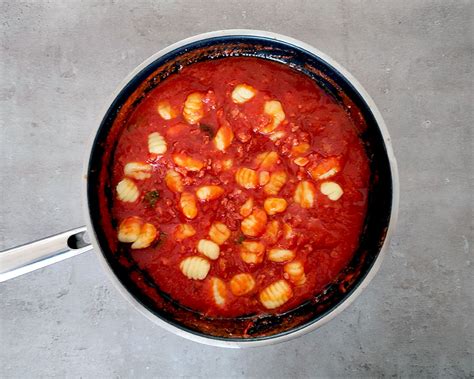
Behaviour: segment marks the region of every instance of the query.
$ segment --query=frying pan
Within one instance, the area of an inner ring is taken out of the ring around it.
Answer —
[[[268,32],[251,30],[226,30],[197,35],[174,44],[153,55],[131,73],[113,95],[89,146],[84,167],[84,206],[86,226],[69,231],[5,251],[0,254],[0,281],[4,281],[84,252],[94,248],[101,264],[118,290],[144,315],[164,328],[176,334],[198,342],[221,347],[250,347],[285,341],[314,330],[337,315],[351,303],[369,283],[380,266],[397,218],[399,195],[398,173],[389,135],[381,115],[372,99],[351,74],[329,57],[311,46],[292,38]],[[107,242],[106,233],[116,228],[116,221],[111,217],[109,204],[111,193],[108,175],[112,156],[120,131],[128,116],[148,93],[167,77],[176,73],[183,67],[199,62],[234,56],[248,56],[280,62],[308,76],[343,106],[353,120],[370,160],[371,176],[367,214],[358,247],[350,263],[330,285],[296,308],[282,314],[256,317],[251,315],[237,318],[210,318],[182,306],[167,295],[120,249],[113,251]]]

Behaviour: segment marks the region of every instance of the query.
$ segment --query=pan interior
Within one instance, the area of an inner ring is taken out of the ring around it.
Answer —
[[[87,190],[90,216],[98,243],[105,258],[120,282],[135,299],[159,318],[177,327],[202,336],[228,340],[265,339],[289,333],[315,322],[331,312],[357,288],[373,266],[385,239],[391,213],[392,181],[390,166],[383,138],[372,112],[361,96],[346,78],[326,62],[311,53],[296,46],[276,40],[250,36],[228,36],[207,39],[189,44],[160,57],[139,72],[122,90],[107,111],[96,135],[89,163]],[[231,319],[211,319],[185,308],[162,293],[147,274],[141,271],[133,261],[122,253],[117,260],[118,246],[112,246],[107,236],[114,232],[115,226],[110,213],[111,192],[109,182],[110,163],[121,129],[134,109],[149,92],[169,76],[178,72],[181,68],[198,62],[236,56],[255,57],[280,62],[310,77],[345,108],[356,126],[370,161],[371,179],[367,215],[359,246],[350,263],[337,279],[322,292],[297,308],[283,314],[260,317],[249,316]]]

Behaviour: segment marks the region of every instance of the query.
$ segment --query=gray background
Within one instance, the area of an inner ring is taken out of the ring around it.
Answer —
[[[113,90],[136,65],[168,44],[201,32],[229,28],[260,28],[293,36],[321,49],[351,71],[375,99],[389,127],[400,169],[401,201],[398,229],[380,271],[367,290],[339,317],[315,332],[287,343],[253,350],[230,351],[198,345],[165,332],[134,311],[110,284],[92,252],[0,285],[0,377],[154,377],[159,376],[246,377],[453,376],[473,376],[473,240],[472,215],[473,143],[473,1],[221,1],[110,1],[2,2],[0,6],[0,150],[1,195],[0,248],[6,248],[83,224],[80,189],[84,147]]]

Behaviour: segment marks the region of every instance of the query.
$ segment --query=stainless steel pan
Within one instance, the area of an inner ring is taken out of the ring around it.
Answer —
[[[176,43],[153,55],[134,70],[113,94],[89,146],[84,167],[84,182],[85,226],[2,252],[0,256],[0,281],[4,281],[87,251],[94,249],[103,267],[119,291],[146,317],[173,333],[201,343],[225,347],[251,347],[284,341],[312,331],[334,317],[351,303],[369,283],[379,268],[397,218],[399,195],[398,173],[389,135],[381,115],[372,99],[352,75],[327,55],[300,41],[274,33],[251,30],[225,30],[198,35]],[[264,317],[245,317],[233,319],[210,319],[182,307],[164,294],[131,262],[125,265],[118,263],[106,241],[103,229],[113,227],[113,220],[106,221],[100,211],[99,192],[108,190],[107,183],[99,183],[107,167],[107,152],[103,147],[113,145],[113,128],[118,114],[127,114],[127,109],[132,110],[144,94],[182,66],[209,59],[217,59],[228,56],[252,56],[281,62],[308,75],[343,105],[352,117],[363,117],[368,128],[359,132],[370,158],[372,173],[368,212],[360,244],[351,263],[335,282],[324,291],[296,309],[281,315]],[[130,278],[131,274],[142,278],[143,286],[138,286]]]

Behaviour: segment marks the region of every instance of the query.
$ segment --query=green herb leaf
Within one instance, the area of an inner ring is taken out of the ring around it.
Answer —
[[[156,202],[160,199],[160,195],[158,191],[157,190],[153,190],[148,192],[147,192],[144,197],[144,201],[147,202],[149,207],[154,208],[156,204]]]
[[[154,246],[154,248],[158,248],[162,246],[165,242],[167,238],[167,234],[163,232],[160,231],[159,235],[159,239],[157,241]]]
[[[246,239],[244,235],[239,235],[236,239],[236,241],[235,239],[236,244],[242,244],[243,240],[244,242],[245,240]]]
[[[199,126],[200,130],[207,134],[208,134],[211,139],[214,138],[215,134],[214,130],[210,125],[204,124],[200,124]]]

